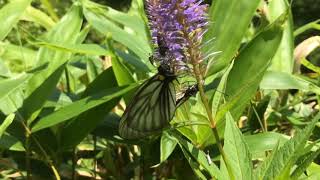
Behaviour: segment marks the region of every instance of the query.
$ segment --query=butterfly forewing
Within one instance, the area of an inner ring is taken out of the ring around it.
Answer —
[[[147,136],[155,132],[159,131],[165,127],[169,125],[169,121],[173,118],[176,106],[175,89],[173,82],[174,78],[170,78],[159,74],[157,74],[147,81],[139,88],[131,102],[126,109],[120,121],[119,132],[121,137],[128,139],[135,139]]]

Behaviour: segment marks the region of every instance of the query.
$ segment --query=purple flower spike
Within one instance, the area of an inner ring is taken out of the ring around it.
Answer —
[[[156,48],[153,56],[160,64],[163,63],[168,64],[176,70],[182,70],[188,67],[187,64],[194,63],[194,60],[199,61],[201,60],[201,53],[199,47],[208,22],[206,14],[207,5],[200,5],[204,0],[147,0],[147,9],[146,9],[150,25],[152,37],[152,41]]]

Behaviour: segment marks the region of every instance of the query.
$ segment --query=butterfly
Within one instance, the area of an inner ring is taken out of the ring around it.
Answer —
[[[132,100],[124,112],[120,120],[119,131],[120,136],[126,139],[136,139],[145,137],[159,131],[168,126],[175,113],[176,109],[191,96],[195,94],[196,92],[195,88],[193,87],[186,91],[184,96],[176,101],[176,92],[174,82],[177,78],[169,63],[170,62],[167,55],[168,50],[169,50],[165,43],[164,39],[159,36],[157,37],[158,51],[163,62],[158,66],[158,73],[145,82],[139,87]],[[151,55],[150,60],[152,64],[153,57]]]
[[[177,77],[169,70],[169,66],[162,65],[158,67],[158,73],[142,84],[135,94],[132,100],[125,110],[123,115],[120,120],[119,131],[120,136],[126,139],[135,139],[142,138],[160,131],[169,125],[169,123],[173,117],[177,108],[182,104],[190,97],[194,95],[197,91],[197,86],[192,86],[187,89],[182,97],[176,100],[176,92],[175,88],[174,81]]]

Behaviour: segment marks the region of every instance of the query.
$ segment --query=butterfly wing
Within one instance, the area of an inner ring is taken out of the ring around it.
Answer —
[[[173,118],[176,107],[175,89],[173,79],[167,78],[161,75],[157,74],[143,84],[138,90],[131,102],[126,109],[120,121],[119,132],[121,137],[128,139],[135,139],[147,136],[155,132],[159,131],[165,127],[169,125],[169,121]]]

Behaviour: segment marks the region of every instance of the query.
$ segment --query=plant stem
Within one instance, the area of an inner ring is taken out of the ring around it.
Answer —
[[[25,142],[26,146],[25,144],[26,148],[26,168],[27,176],[27,180],[31,180],[31,171],[30,156],[30,137],[28,133],[27,132],[26,130],[26,140]]]
[[[221,145],[220,139],[217,128],[216,127],[216,123],[214,119],[213,120],[212,112],[210,108],[207,96],[206,97],[203,85],[203,78],[201,73],[200,70],[199,64],[194,64],[193,67],[196,78],[198,85],[199,92],[200,94],[201,100],[206,110],[207,115],[210,122],[210,126],[212,130],[214,136],[217,143],[218,148],[224,161],[226,162],[226,159],[225,154],[223,150],[222,143]]]
[[[29,172],[31,172],[30,169],[31,166],[30,161],[30,143],[31,137],[36,144],[44,156],[46,161],[51,169],[56,179],[56,180],[60,180],[61,179],[59,174],[57,170],[51,160],[49,156],[41,145],[39,141],[33,136],[31,136],[32,133],[28,126],[24,123],[25,121],[21,114],[18,111],[17,113],[16,113],[18,117],[19,117],[21,121],[20,121],[26,132],[26,156],[27,174],[27,179],[29,180],[29,179],[31,180],[31,177]]]

